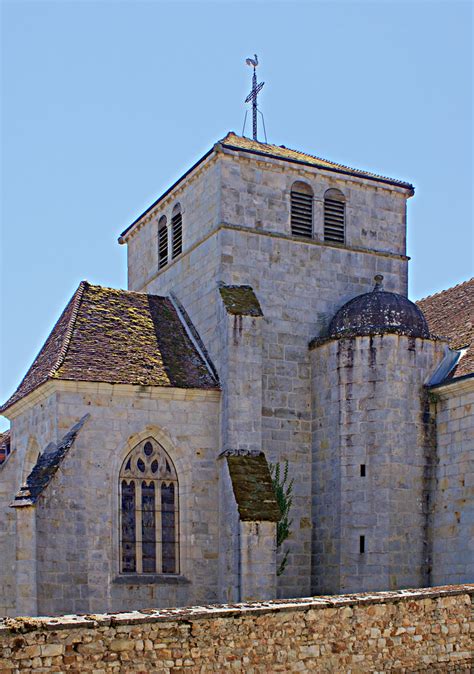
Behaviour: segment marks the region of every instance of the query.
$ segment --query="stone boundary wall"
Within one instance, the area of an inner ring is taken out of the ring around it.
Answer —
[[[307,671],[344,673],[375,672],[462,672],[467,674],[473,671],[473,608],[474,584],[422,589],[334,596],[178,609],[147,610],[113,614],[34,618],[7,618],[0,622],[0,670],[2,674],[67,672],[100,674],[133,672],[154,673],[243,671],[247,674],[269,672]]]

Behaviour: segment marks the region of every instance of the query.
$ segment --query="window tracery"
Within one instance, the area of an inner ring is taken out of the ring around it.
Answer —
[[[120,572],[125,573],[134,573],[138,574],[155,573],[175,574],[179,572],[178,565],[178,483],[176,471],[170,458],[165,451],[157,442],[150,438],[140,443],[128,454],[122,465],[119,478],[120,530]]]

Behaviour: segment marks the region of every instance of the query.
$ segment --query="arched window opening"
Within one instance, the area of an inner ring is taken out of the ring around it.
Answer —
[[[162,447],[153,438],[142,442],[129,453],[122,465],[119,478],[120,492],[120,573],[134,573],[141,574],[154,573],[175,574],[179,573],[178,554],[178,482],[176,472],[171,460]]]
[[[179,255],[182,251],[182,217],[181,208],[178,203],[173,209],[171,222],[172,226],[172,257],[173,259]]]
[[[163,215],[159,220],[158,227],[158,268],[160,269],[168,264],[168,234],[167,221],[166,216]]]
[[[312,238],[313,234],[313,192],[310,186],[305,183],[297,181],[292,186],[290,195],[291,205],[291,231],[293,235],[299,236],[307,238]]]
[[[345,198],[342,192],[337,189],[330,189],[326,191],[324,198],[324,241],[343,243],[345,242]]]

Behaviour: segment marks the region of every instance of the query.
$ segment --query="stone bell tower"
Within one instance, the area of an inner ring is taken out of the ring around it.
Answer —
[[[341,307],[330,323],[326,337],[311,343],[313,455],[313,501],[312,592],[317,593],[341,593],[423,586],[429,584],[429,534],[428,529],[429,469],[433,448],[425,413],[425,397],[423,385],[442,355],[443,343],[430,337],[426,321],[420,309],[405,297],[382,289],[382,276],[376,276],[376,285],[372,292],[357,296]]]

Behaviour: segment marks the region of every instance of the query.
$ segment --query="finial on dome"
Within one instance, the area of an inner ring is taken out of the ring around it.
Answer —
[[[374,276],[375,285],[373,289],[373,291],[378,291],[383,290],[383,279],[384,279],[383,275],[378,274]]]

